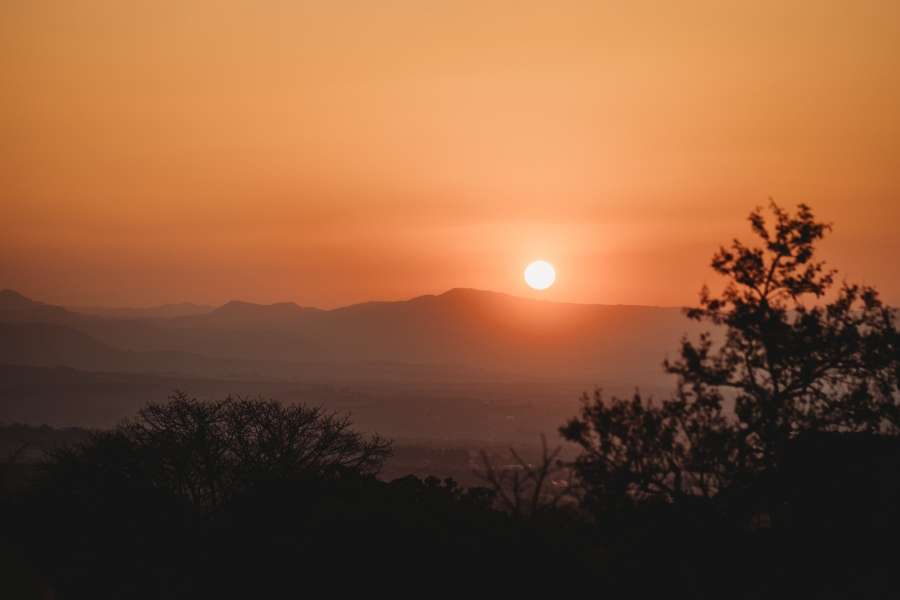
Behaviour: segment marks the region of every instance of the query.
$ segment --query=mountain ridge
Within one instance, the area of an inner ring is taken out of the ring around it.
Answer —
[[[45,305],[42,302],[36,301],[10,289],[4,289],[0,291],[0,309],[7,310],[19,310],[33,308]]]
[[[685,318],[680,308],[560,303],[468,288],[455,288],[439,295],[425,295],[403,301],[373,301],[327,310],[299,306],[291,302],[262,305],[234,300],[208,313],[165,318],[122,319],[83,315],[62,308],[42,304],[19,310],[0,310],[0,322],[20,324],[43,322],[71,327],[113,348],[133,352],[182,352],[216,359],[328,364],[344,362],[379,361],[407,364],[459,365],[553,377],[574,377],[580,379],[633,379],[635,385],[662,381],[661,364],[666,355],[676,352],[682,335],[697,333],[699,325]]]

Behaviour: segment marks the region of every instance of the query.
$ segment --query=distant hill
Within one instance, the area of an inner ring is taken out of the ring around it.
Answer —
[[[579,393],[601,385],[607,395],[628,395],[638,386],[642,393],[660,396],[671,391],[675,380],[661,371],[666,354],[675,357],[681,336],[701,331],[676,308],[566,304],[527,299],[485,291],[457,289],[435,296],[424,296],[401,302],[369,302],[332,310],[302,307],[292,303],[261,305],[235,301],[204,313],[165,317],[86,314],[34,301],[13,292],[0,293],[0,421],[107,427],[148,400],[162,401],[176,387],[206,397],[231,393],[266,394],[288,402],[299,401],[352,411],[360,427],[393,435],[447,439],[534,440],[540,431],[551,434],[576,410]]]
[[[0,310],[23,310],[43,306],[43,303],[28,298],[10,289],[5,289],[0,292]]]
[[[64,366],[92,371],[139,371],[190,372],[195,369],[212,366],[214,359],[177,352],[132,352],[110,347],[76,329],[56,324],[39,322],[20,324],[0,323],[0,363],[48,367]]]
[[[38,303],[30,308],[0,310],[0,322],[19,324],[46,323],[66,326],[87,335],[111,349],[143,354],[138,358],[132,355],[125,361],[152,360],[147,368],[160,369],[160,352],[189,354],[191,365],[207,359],[224,359],[261,365],[297,363],[327,365],[373,363],[420,365],[455,365],[460,368],[523,373],[538,377],[563,378],[606,386],[606,382],[656,388],[672,384],[670,378],[662,373],[661,362],[667,355],[675,357],[681,336],[700,332],[700,325],[685,318],[679,308],[569,304],[521,298],[481,290],[455,289],[437,296],[424,296],[401,302],[369,302],[332,310],[299,307],[293,303],[266,305],[232,302],[206,313],[164,318],[115,318],[87,315]]]

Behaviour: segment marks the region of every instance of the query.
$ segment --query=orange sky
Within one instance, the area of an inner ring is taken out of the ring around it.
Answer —
[[[53,304],[149,306],[166,302],[287,301],[326,308],[373,299],[402,299],[459,286],[565,301],[673,305],[694,303],[701,284],[716,281],[707,264],[718,243],[749,235],[745,216],[770,196],[786,206],[804,202],[836,226],[822,253],[851,280],[875,284],[890,303],[900,302],[900,2],[886,1],[612,1],[382,0],[284,1],[6,0],[0,4],[0,285]],[[527,263],[545,259],[557,268],[557,284],[542,293],[528,290],[521,276]]]

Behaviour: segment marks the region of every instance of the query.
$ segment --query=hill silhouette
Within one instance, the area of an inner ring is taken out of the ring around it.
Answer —
[[[9,289],[0,290],[0,310],[20,310],[34,308],[44,305],[43,303],[35,301]]]
[[[0,322],[19,325],[43,323],[66,326],[114,349],[138,353],[177,352],[221,359],[299,363],[384,362],[417,365],[449,365],[525,373],[529,375],[582,380],[589,384],[612,380],[654,387],[669,384],[659,365],[668,352],[674,352],[681,336],[698,328],[676,308],[568,304],[521,298],[499,293],[456,288],[438,296],[423,296],[400,302],[369,302],[331,310],[302,307],[292,303],[264,305],[233,301],[207,313],[168,318],[154,317],[124,319],[84,315],[59,307],[18,302],[19,309],[0,309]],[[156,369],[159,356],[146,355],[125,361],[151,360],[144,369]],[[46,359],[37,362],[32,354],[25,364],[49,365]],[[14,355],[6,354],[7,360],[17,362]],[[88,367],[72,363],[65,366]]]

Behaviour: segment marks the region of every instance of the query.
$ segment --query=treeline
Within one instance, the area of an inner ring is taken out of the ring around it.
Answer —
[[[409,476],[386,482],[376,477],[390,451],[388,442],[353,431],[346,417],[299,405],[289,406],[261,399],[229,398],[219,401],[199,401],[178,393],[165,404],[151,404],[110,431],[93,432],[80,444],[51,448],[32,483],[2,498],[2,538],[31,569],[6,578],[34,591],[40,581],[63,597],[147,598],[345,597],[350,594],[401,596],[453,596],[559,587],[568,588],[588,554],[577,551],[579,543],[562,542],[572,533],[540,534],[492,506],[493,492],[485,488],[462,489],[453,481]]]
[[[536,489],[525,474],[566,470],[548,454],[544,464],[524,464],[515,490],[510,479],[494,478],[495,486],[462,489],[452,480],[408,476],[385,482],[376,476],[390,449],[382,441],[363,438],[343,418],[304,407],[247,399],[200,402],[180,394],[167,404],[151,405],[110,432],[94,432],[77,445],[52,447],[30,484],[7,492],[0,503],[4,597],[81,598],[228,598],[345,597],[352,594],[397,597],[537,597],[553,595],[600,597],[776,597],[814,593],[828,597],[869,596],[899,589],[894,562],[900,555],[900,437],[865,433],[805,432],[786,443],[778,465],[755,485],[723,497],[686,496],[677,502],[651,497],[601,508],[585,499],[586,488],[568,490],[567,502],[550,504],[555,492]],[[534,504],[541,510],[514,510],[500,501],[500,494]]]

